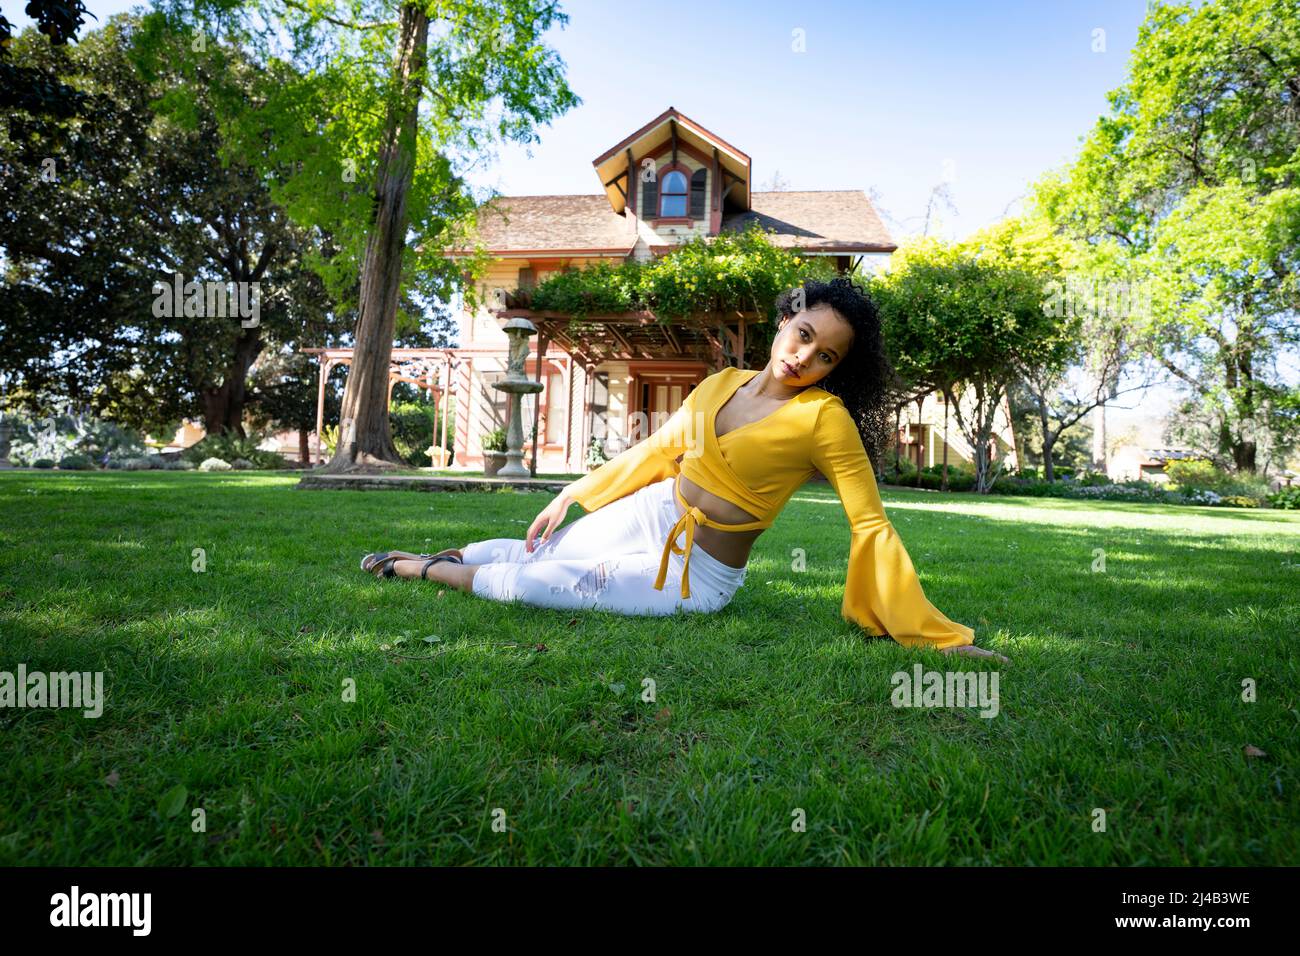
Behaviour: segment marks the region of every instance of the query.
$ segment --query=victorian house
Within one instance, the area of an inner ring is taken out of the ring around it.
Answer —
[[[665,323],[646,313],[583,317],[581,333],[570,328],[570,317],[525,309],[523,293],[556,272],[667,255],[688,238],[741,230],[758,221],[774,243],[808,256],[829,256],[838,272],[874,271],[886,265],[896,245],[863,190],[756,191],[754,166],[750,154],[672,107],[605,149],[591,161],[597,192],[579,195],[497,196],[480,207],[477,219],[479,241],[493,259],[477,290],[481,305],[473,312],[461,308],[458,344],[452,348],[394,355],[394,379],[425,385],[442,410],[454,407],[453,470],[483,472],[485,439],[508,422],[508,395],[492,385],[506,376],[508,338],[501,326],[516,315],[529,319],[539,331],[530,340],[525,373],[544,385],[539,394],[523,396],[524,437],[537,433],[537,474],[583,473],[600,462],[596,447],[610,457],[635,439],[633,421],[661,423],[699,381],[728,364],[756,368],[768,357],[746,352],[746,322],[767,321],[733,314],[701,316]],[[943,405],[934,395],[918,419],[914,408],[899,436],[908,456],[924,465],[942,460]],[[321,350],[322,384],[330,369],[349,360],[348,350]],[[970,460],[970,451],[949,428],[949,462]],[[1015,455],[1008,422],[996,441],[1001,449]],[[525,441],[525,462],[533,457],[532,441]],[[452,250],[452,259],[466,257],[469,249]]]

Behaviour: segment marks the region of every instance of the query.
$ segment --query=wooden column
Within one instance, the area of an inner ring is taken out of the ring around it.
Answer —
[[[318,400],[316,426],[316,458],[317,464],[323,463],[322,454],[322,434],[326,383],[334,362],[327,360],[323,354],[319,358],[320,368],[318,390]]]

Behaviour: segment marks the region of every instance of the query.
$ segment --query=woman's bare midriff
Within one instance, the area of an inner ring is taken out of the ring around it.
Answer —
[[[698,524],[695,531],[694,540],[696,545],[722,563],[734,568],[744,568],[755,540],[763,533],[763,529],[744,531],[725,531]],[[682,497],[691,505],[700,508],[710,520],[730,524],[751,522],[759,519],[732,503],[708,491],[681,475],[679,479]],[[686,511],[674,493],[673,498],[677,517],[681,517]]]

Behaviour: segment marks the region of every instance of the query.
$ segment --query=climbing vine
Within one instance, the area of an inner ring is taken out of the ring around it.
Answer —
[[[615,314],[643,310],[653,312],[661,322],[703,313],[757,312],[764,320],[776,317],[774,303],[778,294],[812,279],[830,279],[836,271],[829,257],[808,257],[774,245],[756,221],[742,232],[729,232],[710,237],[696,236],[661,258],[647,262],[632,260],[618,264],[603,262],[584,269],[551,275],[529,292],[515,290],[514,299],[532,310],[567,313],[576,319],[595,314]],[[571,328],[579,333],[587,323],[573,323]]]

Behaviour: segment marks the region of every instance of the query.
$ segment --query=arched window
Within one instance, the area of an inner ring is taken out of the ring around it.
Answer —
[[[672,170],[663,177],[660,190],[660,209],[659,216],[664,217],[683,217],[687,216],[688,190],[688,181],[684,173],[677,170]]]

